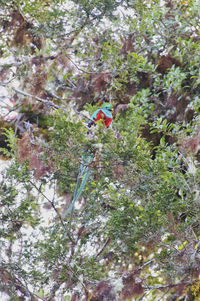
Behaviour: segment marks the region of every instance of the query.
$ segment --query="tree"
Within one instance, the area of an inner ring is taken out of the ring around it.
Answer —
[[[1,123],[1,151],[9,160],[9,167],[2,175],[0,192],[1,196],[1,264],[0,268],[1,290],[11,300],[161,300],[197,300],[199,292],[199,168],[199,51],[198,1],[133,1],[95,1],[87,4],[84,0],[66,3],[55,1],[2,1],[1,11],[2,17],[0,76],[4,105]],[[95,135],[88,140],[86,125],[89,116],[104,100],[114,103],[114,117],[113,127],[107,130],[101,123],[94,127]],[[88,166],[92,173],[84,191],[75,206],[70,226],[70,216],[62,217],[70,206],[79,168],[83,158],[89,151],[93,159]],[[9,114],[15,110],[14,118]]]

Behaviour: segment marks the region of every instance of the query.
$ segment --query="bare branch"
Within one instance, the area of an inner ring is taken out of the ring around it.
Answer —
[[[33,95],[29,93],[22,91],[16,88],[13,88],[13,89],[15,92],[25,96],[29,96],[28,97],[36,99],[38,101],[55,109],[60,109],[66,112],[67,112],[67,109],[61,106],[55,104],[51,101],[49,101],[45,99],[43,99],[35,95]],[[76,114],[78,114],[89,120],[93,121],[94,120],[90,118],[84,114],[75,110],[74,110]],[[58,99],[64,100],[63,98],[59,98],[58,96],[55,97]]]
[[[142,301],[146,295],[148,293],[144,293],[140,298],[138,301]]]
[[[35,98],[37,100],[54,108],[55,109],[61,109],[66,111],[66,109],[57,105],[52,102],[45,99],[43,99],[39,97],[28,93],[20,90],[16,88],[13,88],[14,91],[25,96],[32,97],[30,98]]]
[[[9,80],[5,82],[0,82],[0,86],[6,86],[12,81],[16,78],[14,77]]]
[[[1,63],[0,68],[6,68],[6,69],[10,68],[14,66],[14,67],[19,66],[25,63],[26,62],[14,62],[12,63],[8,63],[2,64]]]
[[[101,253],[102,255],[102,253],[105,249],[107,245],[108,245],[111,240],[109,237],[108,237],[105,242],[103,246],[99,252],[97,254],[95,258],[96,259]]]
[[[49,202],[56,213],[64,229],[65,230],[68,237],[73,244],[75,243],[70,234],[69,233],[69,232],[62,218],[62,217],[56,207],[53,201],[51,200],[39,189],[38,188],[31,180],[30,183],[44,198]]]
[[[46,61],[47,60],[54,60],[57,56],[58,55],[45,56],[47,57],[39,55],[37,56],[29,58],[31,57],[29,57],[23,61],[10,63],[0,64],[0,68],[5,68],[7,69],[12,67],[16,67],[26,64],[30,62],[33,62],[35,60],[39,60],[41,59]]]
[[[53,98],[60,100],[68,100],[68,98],[59,97],[59,96],[54,93],[55,92],[49,91],[51,92],[47,92],[51,94]]]
[[[171,284],[156,286],[152,286],[144,287],[144,289],[149,290],[158,290],[168,288],[172,288],[178,286],[182,284],[187,284],[185,285],[190,284],[186,282],[182,283],[184,282],[180,282],[175,284]]]
[[[12,112],[16,111],[18,109],[23,105],[21,104],[22,105],[17,105],[13,107],[13,108],[8,111],[8,113],[7,113],[3,116],[1,117],[4,119]]]
[[[158,301],[164,300],[163,299],[165,295],[167,295],[170,289],[169,287],[166,291],[167,292],[163,292],[165,293],[160,297]]]
[[[46,105],[48,105],[55,109],[60,109],[66,112],[67,112],[67,109],[63,107],[57,105],[50,101],[46,100],[34,95],[28,93],[15,88],[13,88],[14,91],[25,96],[27,96],[35,99],[41,102]],[[74,110],[76,114],[78,114],[89,120],[93,121],[94,120],[84,114],[80,112],[79,112],[76,110]],[[57,96],[57,98],[62,100],[62,98],[58,98]]]
[[[152,259],[148,261],[142,265],[139,269],[140,270],[144,269],[146,266],[154,262],[155,260],[156,259]]]
[[[68,55],[67,57],[76,68],[80,71],[87,74],[110,74],[110,72],[102,72],[96,71],[90,72],[86,71],[78,66]]]

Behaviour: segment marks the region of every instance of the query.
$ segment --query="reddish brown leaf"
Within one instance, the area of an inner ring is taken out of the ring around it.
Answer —
[[[125,173],[124,174],[124,169],[122,165],[120,164],[116,165],[113,167],[113,177],[114,179],[118,179],[123,177]]]
[[[123,45],[121,49],[120,54],[126,54],[131,51],[133,50],[133,40],[131,35],[129,35],[128,38],[124,39],[121,39],[123,43]]]
[[[62,272],[63,271],[59,268],[55,268],[52,272],[53,279],[58,282],[59,279]]]
[[[50,167],[45,164],[41,158],[41,156],[40,152],[33,152],[35,153],[31,154],[30,161],[30,169],[34,170],[34,175],[36,179],[38,179],[44,176],[50,171]]]
[[[12,11],[11,16],[12,19],[10,23],[10,26],[18,26],[24,23],[24,18],[21,13],[17,10],[16,9]]]
[[[5,270],[2,268],[0,270],[0,274],[1,282],[6,283],[10,282],[11,281],[11,277],[9,273]]]
[[[82,238],[87,232],[86,228],[83,226],[79,228],[78,231],[77,236],[80,238]]]
[[[42,150],[41,146],[31,144],[31,141],[28,133],[27,132],[22,135],[22,140],[21,138],[18,142],[18,158],[20,163],[24,163],[27,160],[29,163],[30,170],[33,170],[35,178],[38,179],[44,176],[50,171],[53,166],[53,164],[51,164],[50,155],[48,160],[48,164],[44,162],[41,158],[42,152],[43,154],[43,148]]]
[[[164,76],[165,72],[166,74],[169,68],[170,69],[174,64],[177,67],[182,65],[180,61],[176,58],[170,55],[166,55],[168,56],[162,56],[158,64],[157,65],[158,67],[157,68],[158,72],[162,73]]]
[[[101,280],[92,294],[90,301],[115,301],[116,299],[116,297],[113,291],[112,287],[109,283],[108,281],[102,281]]]
[[[124,111],[128,110],[129,106],[128,104],[121,104],[117,105],[117,106],[114,111],[114,115],[115,115],[123,111]]]
[[[123,280],[124,288],[123,286],[122,295],[123,295],[125,299],[124,300],[127,298],[130,298],[134,296],[141,295],[144,291],[144,289],[142,285],[142,281],[138,278],[137,280],[138,275],[137,275],[133,272],[131,272],[131,273],[125,276]]]
[[[18,155],[19,161],[20,163],[24,163],[27,159],[29,159],[31,151],[30,137],[29,136],[27,133],[23,133],[22,136],[22,137],[18,142]]]
[[[45,204],[44,202],[43,208],[47,210],[53,209],[52,208],[52,207],[51,203],[47,202]]]
[[[94,89],[96,92],[100,92],[105,89],[106,85],[110,83],[111,79],[111,75],[108,73],[103,73],[101,74],[95,75],[92,80],[94,88]]]
[[[172,212],[168,212],[170,213],[167,213],[167,215],[169,223],[169,228],[172,233],[173,233],[176,238],[179,238],[180,236],[180,235],[177,231],[177,222],[175,220]]]
[[[65,53],[66,52],[62,52],[58,53],[58,54],[56,58],[56,62],[61,66],[62,66],[63,70],[65,70],[66,73],[66,66],[68,71],[70,73],[72,73],[73,69],[72,64],[68,57],[68,53],[67,52]]]
[[[181,152],[185,153],[192,152],[195,154],[198,152],[199,148],[200,136],[194,136],[196,137],[186,138],[181,141],[181,143],[180,148]]]
[[[167,100],[166,108],[171,108],[175,107],[178,101],[176,96],[174,95],[170,95]]]
[[[71,299],[71,301],[79,301],[81,300],[77,297],[75,296],[77,295],[73,295]]]

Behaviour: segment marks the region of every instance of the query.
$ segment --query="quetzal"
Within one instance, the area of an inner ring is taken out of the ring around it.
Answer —
[[[71,227],[72,217],[76,200],[80,197],[86,185],[88,179],[91,173],[90,166],[95,156],[89,153],[85,153],[82,157],[81,162],[81,164],[77,178],[77,180],[72,201],[71,205],[68,207],[63,216],[64,220],[69,213],[70,215],[69,226],[69,230]],[[104,103],[100,108],[100,109],[96,110],[91,117],[91,119],[88,124],[89,129],[96,121],[97,121],[102,119],[104,123],[107,128],[111,125],[113,119],[112,114],[112,104],[108,103]]]
[[[112,104],[108,103],[104,103],[100,108],[95,111],[91,117],[92,120],[89,121],[88,126],[89,128],[97,121],[102,119],[107,128],[111,125],[113,119],[112,114]]]

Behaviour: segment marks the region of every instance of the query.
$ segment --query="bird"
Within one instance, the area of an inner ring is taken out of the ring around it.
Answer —
[[[94,159],[94,154],[93,154],[88,151],[84,150],[84,155],[82,156],[81,163],[79,171],[77,178],[76,184],[72,201],[71,205],[69,206],[62,217],[64,219],[66,218],[68,214],[70,214],[69,227],[69,231],[71,228],[72,217],[73,215],[75,203],[81,195],[86,185],[91,173],[90,166],[92,162]],[[93,113],[88,123],[88,128],[90,128],[99,120],[103,120],[104,125],[108,128],[109,128],[112,123],[113,118],[112,115],[112,104],[110,103],[104,103],[102,106]]]
[[[97,121],[102,120],[106,127],[109,128],[112,123],[113,118],[112,113],[112,104],[107,102],[105,102],[102,106],[93,113],[91,117],[89,122],[88,123],[88,128],[91,128],[91,126],[96,124]]]

